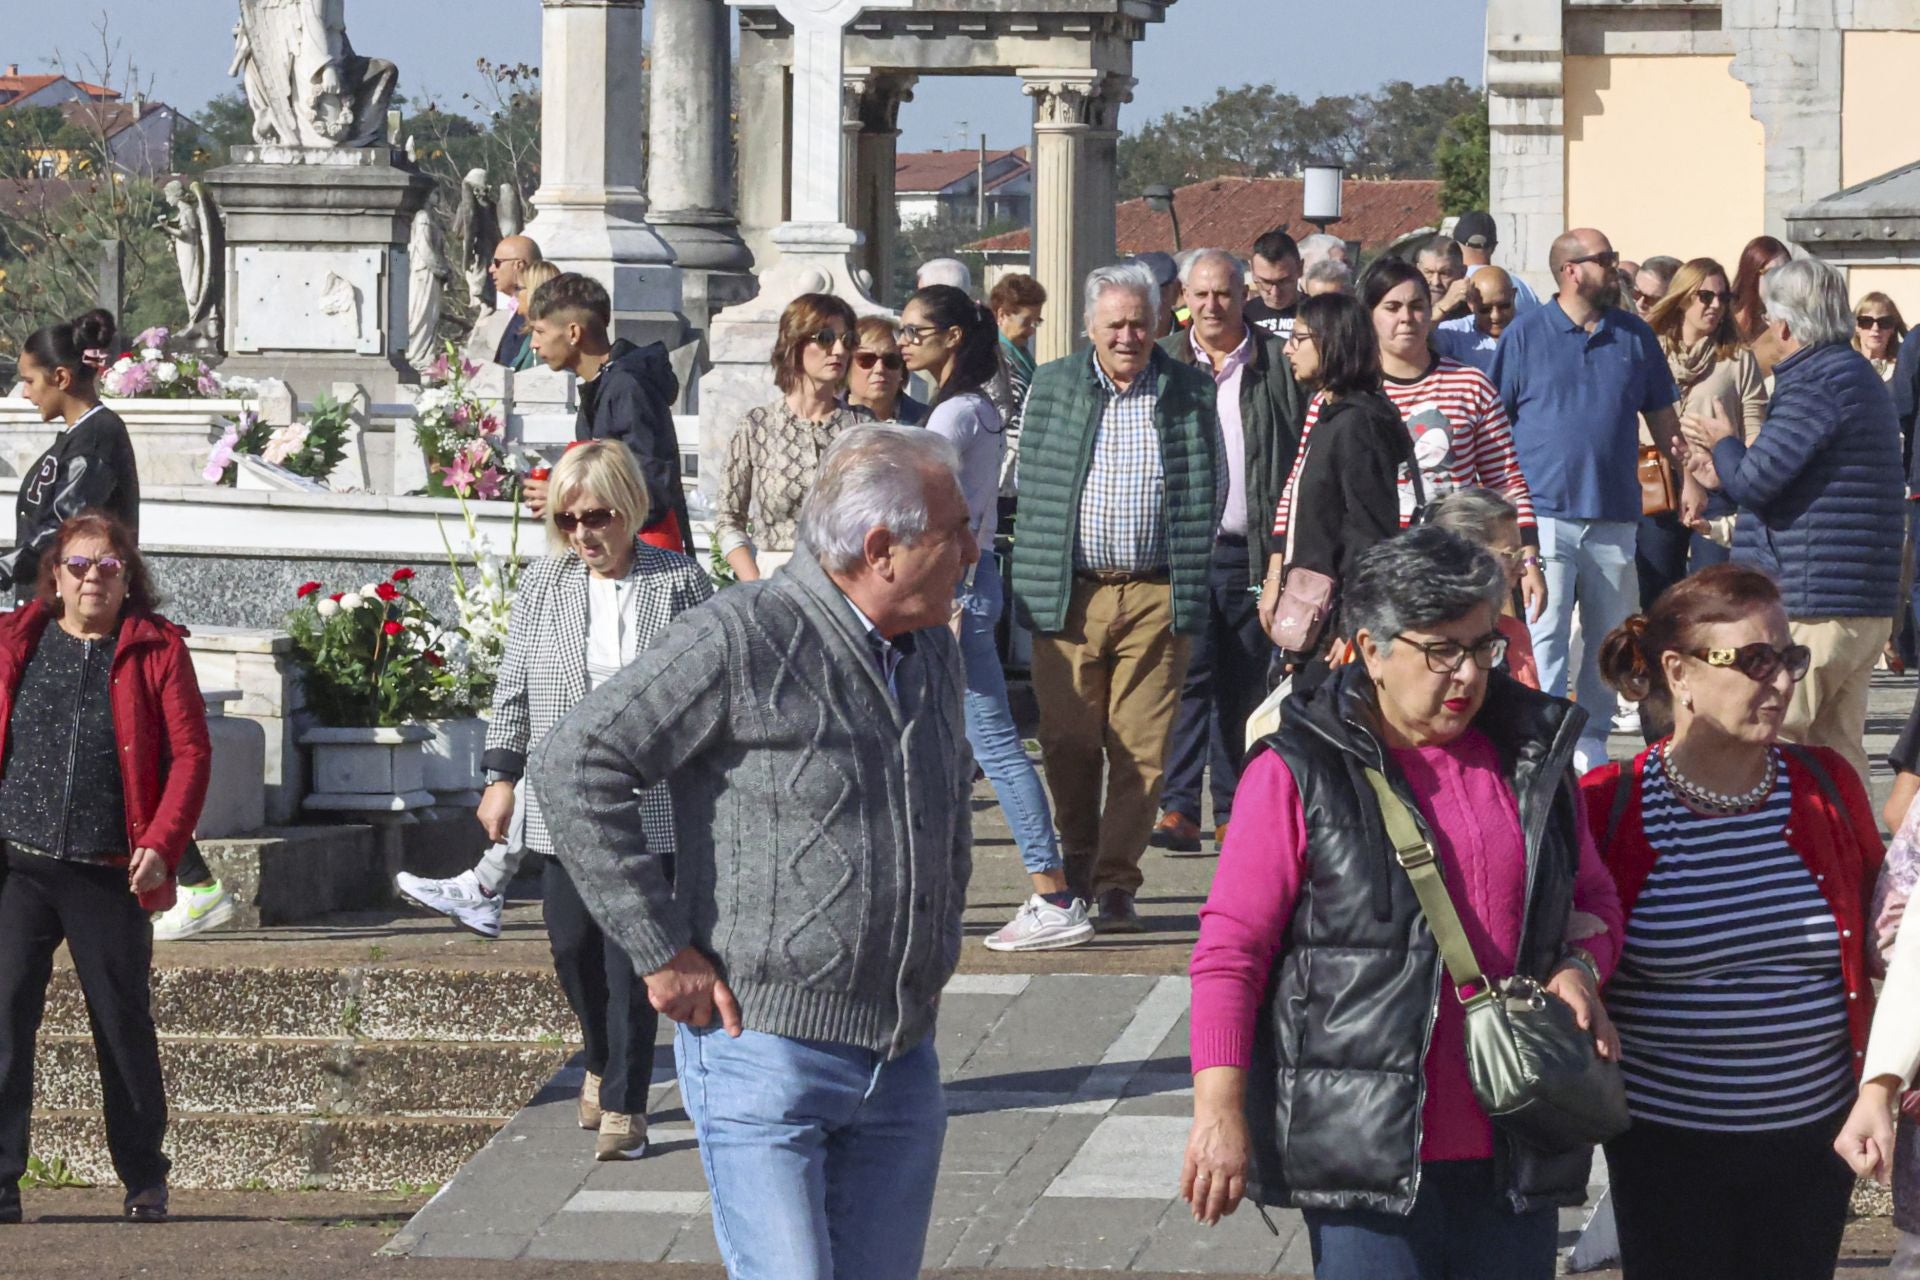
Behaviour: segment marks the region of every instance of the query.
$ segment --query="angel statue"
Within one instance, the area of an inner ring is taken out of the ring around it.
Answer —
[[[397,82],[397,70],[392,62],[356,55],[346,35],[343,0],[239,0],[239,20],[234,29],[235,50],[228,74],[242,76],[252,116],[255,143],[328,149],[377,146],[385,143],[386,113]]]
[[[414,215],[408,249],[409,265],[407,315],[408,335],[407,362],[415,368],[425,370],[441,352],[437,331],[441,313],[444,287],[451,279],[451,271],[443,255],[431,210],[423,207]]]
[[[489,189],[487,170],[475,167],[465,175],[450,230],[450,241],[457,249],[457,263],[466,280],[469,296],[476,306],[491,306],[494,301],[489,273],[493,252],[503,236],[493,195]]]
[[[220,336],[220,322],[222,259],[219,217],[202,184],[194,181],[189,188],[177,179],[166,182],[162,194],[169,211],[161,216],[157,224],[172,239],[189,321],[181,332],[183,338],[200,340],[217,347]]]
[[[529,219],[524,198],[516,181],[510,179],[499,184],[498,192],[497,215],[498,223],[502,237],[512,237],[522,234]]]

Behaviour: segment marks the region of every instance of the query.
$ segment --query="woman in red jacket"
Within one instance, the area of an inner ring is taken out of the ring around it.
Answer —
[[[147,914],[173,904],[175,868],[197,822],[208,785],[210,754],[204,706],[181,628],[157,615],[147,573],[130,532],[111,516],[89,510],[64,521],[39,565],[37,597],[0,620],[0,839],[5,841],[5,879],[0,884],[0,1222],[21,1220],[18,1178],[26,1171],[36,1042],[55,950],[65,940],[88,1007],[100,1067],[107,1138],[114,1167],[127,1189],[125,1215],[135,1221],[164,1221],[170,1163],[162,1148],[168,1112],[148,991],[153,942]]]
[[[1852,1100],[1872,1013],[1867,904],[1884,851],[1860,777],[1836,751],[1777,743],[1794,687],[1811,666],[1808,648],[1792,643],[1777,585],[1752,567],[1722,563],[1682,580],[1605,639],[1599,660],[1610,685],[1633,700],[1661,694],[1670,699],[1675,729],[1628,766],[1606,765],[1584,778],[1585,808],[1627,916],[1625,941],[1604,997],[1619,1033],[1633,1128],[1606,1148],[1625,1277],[1831,1278],[1854,1177],[1831,1146]]]

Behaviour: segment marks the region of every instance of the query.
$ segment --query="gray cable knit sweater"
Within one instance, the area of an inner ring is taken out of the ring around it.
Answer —
[[[945,627],[922,631],[896,672],[897,703],[872,660],[860,622],[836,585],[804,549],[774,578],[735,587],[680,615],[630,666],[582,700],[538,749],[530,771],[559,857],[594,917],[644,974],[660,968],[689,943],[712,958],[738,999],[747,1028],[778,1035],[851,1044],[897,1057],[931,1033],[939,993],[958,962],[965,891],[971,871],[970,799],[973,761],[964,736],[962,672],[955,639]],[[643,836],[639,790],[663,780],[672,795],[678,848],[672,884]]]

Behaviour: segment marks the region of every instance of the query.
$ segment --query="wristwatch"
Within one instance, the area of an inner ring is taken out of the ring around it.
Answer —
[[[1568,953],[1561,963],[1561,968],[1573,964],[1586,972],[1597,990],[1601,984],[1601,980],[1597,965],[1590,953],[1583,948],[1575,946],[1569,948]]]
[[[1529,549],[1522,555],[1520,563],[1524,569],[1534,569],[1541,567],[1542,561],[1538,553]]]

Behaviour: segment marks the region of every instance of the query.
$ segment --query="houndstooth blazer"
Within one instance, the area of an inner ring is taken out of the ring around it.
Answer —
[[[524,774],[528,754],[587,693],[588,571],[579,558],[570,552],[543,558],[528,566],[520,578],[509,618],[509,630],[495,686],[484,758],[486,770],[517,780]],[[675,615],[712,597],[714,588],[707,574],[689,557],[636,541],[636,556],[629,576],[637,652],[649,646]],[[671,850],[674,844],[672,811],[664,786],[648,791],[642,819],[650,845]],[[519,800],[525,807],[525,846],[541,853],[552,853],[551,839],[532,787],[522,787]]]

